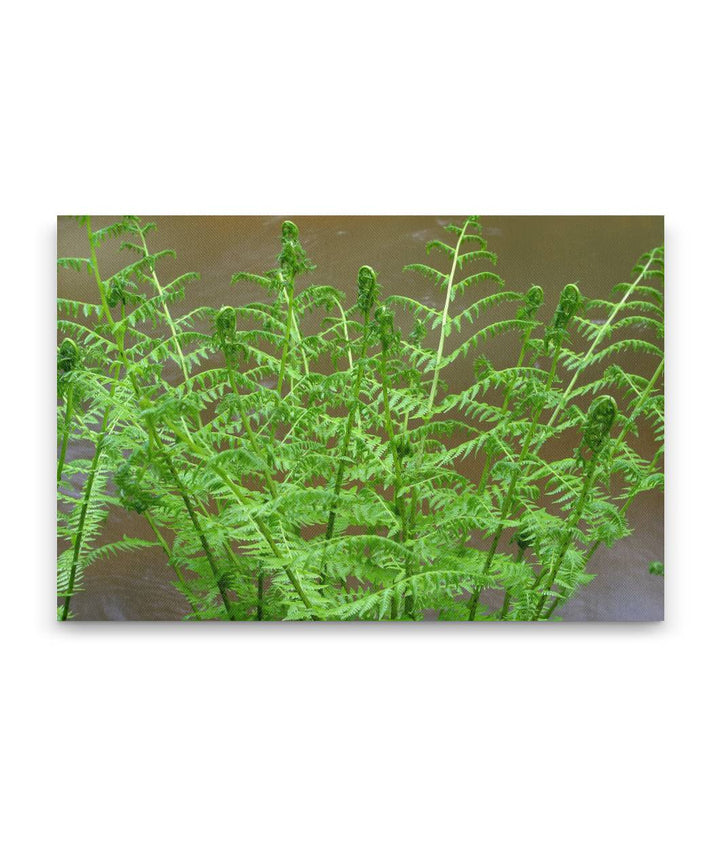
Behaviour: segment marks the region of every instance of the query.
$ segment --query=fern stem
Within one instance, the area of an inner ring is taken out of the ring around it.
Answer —
[[[263,621],[263,609],[264,587],[264,572],[259,569],[257,577],[257,602],[256,621]]]
[[[336,517],[336,507],[343,481],[346,464],[346,458],[355,421],[355,416],[358,406],[360,391],[365,371],[365,359],[368,347],[369,331],[369,309],[364,313],[361,352],[358,364],[356,378],[352,389],[350,402],[341,446],[338,466],[331,499],[331,508],[325,534],[325,541],[329,541],[333,536]]]
[[[298,349],[300,352],[306,377],[309,376],[310,371],[308,361],[303,344],[302,335],[298,323],[296,314],[294,314],[292,319],[293,329],[297,337]]]
[[[250,516],[250,520],[267,543],[276,558],[282,561],[284,565],[283,569],[296,592],[311,615],[312,619],[316,620],[312,605],[299,579],[290,566],[291,561],[279,547],[269,528],[265,522]],[[176,429],[173,429],[180,440],[184,441],[201,459],[205,459],[207,464],[211,467],[231,491],[241,505],[247,508],[252,504],[243,494],[224,469],[211,459],[207,459],[203,450],[194,443],[186,430],[184,434]]]
[[[79,564],[80,552],[84,538],[84,528],[90,501],[102,451],[105,441],[114,397],[120,374],[120,365],[117,363],[111,383],[109,394],[109,401],[105,408],[102,423],[85,487],[79,520],[77,529],[74,535],[73,554],[68,582],[60,617],[61,622],[67,620],[71,599],[74,593],[74,588]],[[86,219],[86,228],[90,249],[90,260],[93,273],[99,288],[101,301],[106,317],[112,326],[113,320],[100,276],[99,271],[90,218]],[[122,335],[118,333],[117,341],[122,343]]]
[[[494,460],[494,455],[489,452],[486,456],[482,474],[477,491],[482,494],[486,489],[490,471]],[[520,369],[523,365],[530,336],[533,327],[528,327],[523,338],[520,355],[516,364],[516,368]],[[500,413],[501,418],[507,413],[511,396],[515,386],[515,382],[513,382],[506,393]]]
[[[93,488],[98,469],[100,459],[106,438],[111,408],[109,404],[105,410],[99,436],[95,446],[95,450],[86,482],[77,530],[74,536],[73,553],[71,569],[68,579],[68,584],[64,597],[60,620],[63,621],[67,620],[71,599],[74,594],[75,581],[79,562],[80,552],[84,538],[84,528]],[[117,366],[111,389],[111,396],[114,391],[119,375],[119,366]]]
[[[65,461],[70,432],[70,427],[73,411],[73,387],[71,384],[67,393],[64,421],[63,435],[57,467],[57,484],[60,484]]]
[[[255,433],[250,422],[241,397],[235,376],[235,369],[231,366],[229,353],[226,350],[225,355],[228,374],[233,391],[237,399],[237,406],[243,427],[250,443],[252,450],[258,458],[263,464],[263,473],[266,484],[273,498],[277,498],[277,487],[269,468],[266,464]]]
[[[544,620],[549,620],[555,610],[559,604],[563,599],[563,598],[559,596],[554,599],[552,603],[549,607],[544,616],[543,615]]]
[[[282,396],[282,390],[286,368],[292,330],[293,315],[294,307],[294,284],[291,279],[286,285],[286,291],[288,303],[286,328],[280,368],[278,377],[277,390],[279,396]]]
[[[579,376],[589,363],[594,350],[604,337],[622,307],[627,301],[654,261],[655,250],[653,250],[642,270],[615,307],[607,320],[597,333],[584,357],[564,391],[563,395],[545,426],[546,431],[552,427],[557,416],[566,405]],[[561,338],[557,346],[551,373],[554,377],[561,348]],[[477,605],[477,599],[474,594],[471,600],[471,613],[474,617],[474,609]],[[551,582],[547,588],[551,588],[559,569],[559,564],[551,575]],[[544,595],[541,599],[541,605],[536,611],[536,617],[540,616],[542,607],[547,599]],[[537,451],[544,441],[544,437],[539,440],[535,452]],[[537,422],[535,419],[531,431],[531,436],[534,432]],[[514,490],[515,478],[514,476],[510,491]],[[569,545],[569,540],[562,554],[562,558]],[[494,538],[492,546],[497,547],[497,542]],[[491,553],[493,556],[495,550],[491,549]],[[535,583],[539,583],[542,576]],[[538,410],[535,416],[539,416]],[[550,390],[547,386],[546,392]]]
[[[597,457],[594,455],[585,479],[582,492],[576,504],[575,510],[566,523],[566,529],[560,549],[551,570],[545,591],[549,592],[554,584],[561,565],[574,536],[588,497],[596,480],[597,470]],[[535,621],[540,617],[548,597],[547,593],[541,595],[534,614]]]
[[[405,504],[400,494],[402,487],[402,470],[398,453],[395,433],[390,410],[387,373],[387,357],[386,348],[383,344],[380,361],[381,371],[384,423],[390,446],[393,462],[394,476],[393,501],[396,513],[399,517],[401,524],[400,539],[401,543],[405,543],[407,539],[407,518]],[[403,611],[403,600],[405,604],[405,611],[412,615],[413,607],[412,598],[405,597],[398,587],[395,593],[392,606],[392,618],[401,618]],[[411,576],[411,570],[409,566],[409,559],[406,559],[405,577]]]
[[[453,256],[451,270],[448,279],[445,302],[442,316],[440,337],[436,357],[433,378],[428,403],[426,421],[431,418],[438,385],[446,335],[446,329],[453,292],[454,281],[461,244],[471,220],[466,219],[458,238]]]
[[[350,372],[353,370],[353,364],[352,349],[349,340],[349,333],[346,314],[345,313],[341,303],[337,300],[336,296],[332,298],[339,310],[341,317],[345,340],[347,344],[347,354]]]
[[[552,427],[559,413],[567,405],[572,391],[580,375],[587,367],[595,349],[604,337],[617,315],[628,300],[641,280],[646,274],[654,260],[656,250],[653,250],[642,270],[615,307],[607,320],[597,333],[566,388],[561,400],[557,405],[546,426],[548,428]]]
[[[613,456],[629,431],[631,426],[636,419],[663,371],[665,361],[663,357],[658,365],[655,371],[639,398],[634,408],[631,416],[623,427],[613,445],[611,455]]]
[[[633,491],[627,498],[620,509],[620,514],[625,514],[639,493]],[[593,544],[586,557],[585,564],[586,566],[598,548],[603,542],[598,538]],[[663,451],[659,449],[655,454],[646,469],[646,473],[652,473],[654,470],[658,459]]]
[[[153,423],[148,419],[146,423],[151,445],[155,447],[163,463],[167,469],[179,493],[211,570],[213,578],[229,620],[237,620],[228,595],[228,591],[194,507],[189,495],[183,484],[178,472],[163,444]],[[133,378],[133,385],[139,397],[140,392]]]
[[[183,487],[178,474],[166,453],[165,456],[166,463],[179,490],[184,504],[208,561],[225,610],[230,620],[235,620],[236,616],[228,598],[228,592],[214,558],[208,542],[187,494]]]
[[[505,592],[503,603],[498,620],[505,620],[507,615],[511,600],[511,593],[510,588],[507,588]],[[518,564],[522,561],[526,548],[519,545],[518,546],[515,562]]]
[[[633,409],[632,415],[623,427],[613,444],[610,457],[613,458],[618,447],[629,431],[632,424],[641,411],[646,401],[658,380],[664,368],[664,357],[660,362]],[[597,539],[592,545],[585,557],[583,567],[586,567],[597,550],[602,543],[602,539]],[[559,594],[554,600],[545,616],[546,619],[550,617],[559,604],[567,598]],[[638,493],[631,493],[620,509],[620,514],[624,515]],[[649,473],[653,471],[661,450],[658,450],[646,469]]]
[[[177,353],[185,383],[187,389],[190,390],[190,381],[185,358],[179,343],[176,326],[167,305],[165,294],[161,286],[155,270],[154,263],[151,263],[150,268],[152,279],[158,295],[161,299],[161,305],[166,321],[171,332],[171,337]],[[143,230],[137,223],[136,230],[142,242],[145,257],[149,259],[150,255]]]
[[[144,510],[144,515],[168,561],[175,574],[192,611],[195,615],[199,617],[198,611],[191,598],[191,591],[166,540],[162,535],[154,519],[148,510]]]
[[[150,419],[145,417],[146,430],[151,441],[155,444],[177,487],[209,564],[224,606],[230,620],[234,620],[234,615],[219,571],[204,533],[188,496],[173,464],[163,446]],[[98,265],[90,219],[88,216],[86,225],[91,254],[91,265],[100,295],[104,313],[109,324],[114,324]],[[132,371],[124,346],[124,332],[118,332],[115,336],[119,354],[137,399],[141,401],[142,395]],[[119,376],[119,364],[116,369],[115,384]]]
[[[514,501],[515,489],[536,430],[542,410],[542,403],[536,406],[530,428],[526,436],[508,489],[500,511],[500,517],[504,519],[509,512]],[[484,564],[482,573],[483,577],[489,572],[504,528],[504,523],[500,522],[496,528],[488,555]],[[545,386],[545,395],[549,392],[555,379],[561,348],[560,342],[558,342]],[[475,620],[481,587],[476,586],[470,599],[468,620],[473,621]]]
[[[435,399],[437,392],[446,336],[446,330],[453,293],[453,287],[461,245],[471,221],[470,218],[466,218],[457,240],[453,254],[451,269],[448,276],[444,307],[441,320],[439,341],[436,356],[432,382],[425,415],[422,420],[427,425],[432,417]],[[407,527],[408,537],[414,532],[417,512],[417,490],[413,487],[411,491],[409,517]],[[421,467],[424,456],[426,434],[422,435],[417,455],[417,465]],[[408,420],[406,415],[406,427]]]

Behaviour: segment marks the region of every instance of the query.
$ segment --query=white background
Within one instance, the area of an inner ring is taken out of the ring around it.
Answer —
[[[566,854],[708,853],[714,851],[717,796],[717,522],[718,176],[716,24],[709,4],[513,2],[216,3],[74,2],[7,5],[3,13],[3,343],[2,740],[2,842],[8,854],[369,854],[439,853]],[[668,254],[667,621],[653,626],[331,626],[55,625],[53,589],[54,543],[54,217],[59,213],[119,211],[178,213],[666,214]]]

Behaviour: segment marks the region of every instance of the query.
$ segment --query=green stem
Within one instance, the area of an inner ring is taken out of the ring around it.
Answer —
[[[507,492],[500,511],[500,517],[504,520],[510,511],[514,500],[515,489],[535,433],[542,410],[542,403],[535,408],[531,426],[526,436]],[[500,522],[493,535],[493,539],[482,572],[483,577],[489,572],[504,528],[504,523]],[[545,395],[549,392],[555,379],[562,344],[557,343],[550,371],[545,386]],[[475,621],[481,587],[476,586],[469,601],[469,613],[468,620]]]
[[[630,297],[641,280],[645,275],[654,260],[655,249],[653,250],[641,272],[628,289],[622,299],[618,302],[610,316],[597,333],[591,345],[567,386],[561,400],[557,405],[547,424],[547,428],[551,428],[560,411],[567,405],[571,393],[580,375],[588,365],[595,349],[604,337],[618,313]]]
[[[509,587],[505,592],[503,604],[499,616],[499,620],[505,620],[508,612],[511,600],[511,593]],[[522,561],[526,548],[518,546],[518,549],[515,561],[516,563],[520,563]]]
[[[117,363],[109,392],[110,400],[105,409],[101,426],[85,488],[77,530],[74,535],[73,554],[67,589],[64,597],[60,620],[65,621],[68,617],[71,600],[74,594],[74,589],[79,563],[80,552],[84,539],[84,528],[93,488],[99,465],[100,458],[106,437],[112,405],[119,378],[120,367]],[[90,249],[90,260],[92,269],[99,288],[102,306],[109,324],[113,325],[113,320],[99,273],[96,253],[92,233],[90,217],[86,221],[86,228]],[[116,340],[122,343],[122,337],[117,336]]]
[[[259,460],[263,462],[263,474],[267,487],[273,498],[277,498],[277,487],[270,470],[266,463],[258,442],[257,437],[253,429],[243,403],[239,390],[235,376],[235,370],[231,365],[229,353],[226,350],[225,355],[228,374],[232,388],[237,400],[237,409],[244,429],[254,453]]]
[[[191,591],[167,542],[161,533],[155,521],[149,511],[145,510],[144,515],[167,559],[170,566],[173,570],[187,599],[191,609],[196,616],[200,616],[191,598]]]
[[[437,392],[446,336],[446,330],[450,307],[452,301],[454,281],[462,242],[465,236],[470,220],[466,218],[454,250],[450,273],[448,277],[443,311],[441,319],[439,344],[436,353],[434,371],[426,411],[423,421],[426,426],[432,418],[435,399]],[[417,491],[412,487],[410,501],[410,508],[407,526],[407,533],[410,537],[415,528],[417,512]],[[426,434],[422,435],[417,455],[417,466],[421,467],[424,456]],[[406,415],[406,428],[408,420]]]
[[[566,523],[566,531],[557,557],[552,567],[546,588],[546,592],[550,591],[555,582],[560,567],[572,540],[578,523],[582,514],[585,504],[596,479],[597,454],[592,459],[584,484],[582,492],[577,502],[575,510]],[[535,620],[539,619],[547,599],[547,594],[542,594],[535,611]]]
[[[294,302],[294,284],[292,280],[289,280],[286,286],[286,291],[288,302],[287,319],[284,343],[278,379],[277,389],[278,395],[282,396],[282,390],[286,367],[292,330]]]
[[[623,427],[613,445],[611,454],[613,458],[619,445],[624,439],[634,421],[640,413],[646,401],[663,371],[664,367],[664,356],[660,362],[637,402],[630,418]]]
[[[494,460],[494,456],[491,452],[486,455],[485,463],[478,488],[478,494],[481,495],[485,492],[490,471]],[[532,327],[528,327],[523,338],[520,355],[515,368],[520,368],[523,366],[530,335],[532,331]],[[500,417],[504,416],[507,412],[512,393],[515,386],[515,380],[507,390],[501,410]]]
[[[65,414],[64,421],[63,435],[57,467],[57,483],[60,483],[66,455],[70,431],[70,426],[73,410],[73,387],[71,384],[67,393]]]
[[[234,616],[222,578],[192,504],[175,468],[161,441],[151,420],[146,417],[145,424],[149,439],[154,443],[174,482],[177,487],[207,559],[224,606],[230,620],[234,620]],[[105,316],[109,324],[114,324],[108,303],[103,282],[100,275],[92,232],[90,218],[87,218],[87,231],[91,254],[91,265],[99,292]],[[137,399],[141,401],[142,395],[132,371],[124,346],[124,332],[116,334],[116,342],[120,356]],[[116,372],[116,381],[119,373],[119,365]]]
[[[333,536],[336,517],[336,508],[342,486],[346,464],[346,458],[355,421],[355,416],[358,406],[360,392],[365,370],[365,359],[368,347],[369,315],[369,309],[364,315],[361,352],[355,381],[352,391],[343,438],[340,449],[340,457],[332,494],[330,511],[324,539],[328,542]]]
[[[293,329],[296,336],[297,345],[300,352],[306,377],[308,377],[310,372],[307,358],[303,344],[302,336],[300,330],[297,320],[297,316],[293,313],[292,321]]]
[[[400,494],[402,487],[402,470],[397,448],[396,438],[390,410],[387,375],[387,358],[386,349],[383,345],[381,353],[381,372],[384,422],[390,445],[393,462],[394,477],[393,500],[395,511],[401,522],[400,540],[403,544],[407,539],[407,521],[405,504]],[[404,595],[398,587],[395,592],[392,607],[392,619],[399,618],[403,615],[403,600],[405,605],[405,610],[408,614],[412,614],[413,607],[412,598]],[[411,569],[407,558],[405,573],[406,578],[411,576]]]
[[[235,620],[235,615],[228,597],[228,592],[214,558],[204,532],[201,527],[195,511],[184,488],[177,472],[167,453],[161,452],[178,489],[192,524],[197,534],[210,566],[214,579],[227,614],[230,620]]]
[[[263,621],[263,601],[264,593],[263,589],[264,585],[264,573],[260,570],[257,576],[257,604],[256,621]]]
[[[161,286],[153,263],[150,267],[152,278],[158,295],[161,299],[161,304],[166,321],[171,332],[171,337],[176,350],[186,386],[189,391],[190,383],[185,357],[180,346],[174,321],[169,311],[165,297],[165,294]],[[142,242],[143,248],[146,258],[150,256],[143,229],[137,223],[136,230]]]
[[[347,322],[347,318],[342,305],[337,298],[333,297],[333,299],[340,312],[343,328],[345,340],[347,344],[347,353],[350,372],[353,368],[353,364],[352,349],[349,340],[349,332]]]
[[[79,563],[80,552],[84,538],[84,526],[102,451],[106,437],[111,408],[109,403],[105,410],[102,423],[85,487],[78,525],[74,538],[72,564],[60,617],[61,622],[67,620],[71,599],[74,594],[74,589]],[[110,395],[112,399],[117,383],[119,374],[119,366],[117,366],[112,383]]]
[[[611,458],[614,457],[619,445],[627,434],[634,421],[640,412],[661,374],[664,367],[664,357],[658,365],[653,375],[647,384],[636,404],[630,417],[614,442],[611,452]],[[601,544],[601,539],[597,539],[586,554],[583,567],[586,567]],[[624,515],[632,503],[637,494],[632,492],[620,509],[620,516]],[[544,618],[549,618],[555,609],[565,598],[559,594],[554,600]],[[648,465],[647,472],[652,473],[661,453],[659,449]]]
[[[466,219],[456,244],[451,269],[448,279],[445,302],[442,316],[440,337],[436,355],[434,373],[428,403],[427,412],[425,418],[427,422],[431,417],[438,385],[444,348],[449,310],[452,299],[454,281],[461,245],[470,221]]]
[[[551,617],[556,608],[563,598],[559,596],[555,598],[545,614],[544,619],[547,620]]]
[[[317,620],[313,610],[312,605],[297,576],[290,566],[290,561],[279,548],[269,528],[264,521],[256,519],[250,515],[249,519],[267,543],[275,556],[283,562],[284,570],[300,599],[311,614],[312,620]],[[251,501],[243,494],[224,469],[212,459],[208,459],[204,450],[194,442],[187,431],[182,431],[175,427],[170,426],[178,438],[184,442],[190,449],[210,466],[231,491],[241,505],[248,508],[252,505]]]

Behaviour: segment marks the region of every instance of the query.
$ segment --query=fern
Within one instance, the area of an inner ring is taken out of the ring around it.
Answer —
[[[237,272],[231,283],[262,286],[265,300],[183,311],[184,291],[195,288],[200,274],[162,275],[175,251],[150,249],[152,226],[130,216],[94,232],[90,217],[79,218],[87,240],[87,258],[62,257],[57,264],[72,277],[90,277],[97,299],[59,299],[58,400],[58,617],[73,618],[72,602],[95,565],[125,551],[159,547],[187,604],[187,619],[198,620],[547,620],[592,577],[585,568],[593,553],[628,535],[627,511],[639,493],[662,490],[663,412],[663,248],[641,255],[633,280],[616,286],[602,299],[584,300],[577,285],[567,284],[549,321],[541,318],[544,295],[538,286],[512,290],[492,268],[497,262],[476,216],[446,227],[446,241],[436,237],[425,246],[431,263],[406,264],[406,276],[425,278],[437,291],[440,309],[402,294],[384,295],[378,274],[362,264],[352,294],[308,280],[314,268],[293,222],[283,222],[277,257],[262,271]],[[119,507],[139,520],[144,536],[104,542],[104,523],[110,509]],[[498,336],[517,346],[517,360],[494,366],[484,345]],[[121,253],[115,271],[101,271],[96,249]],[[635,436],[650,431],[656,444],[649,459],[641,454]],[[463,364],[475,375],[458,390],[449,383]],[[640,354],[651,367],[647,374],[631,369],[625,357]],[[568,457],[557,452],[564,442],[576,448]],[[460,471],[471,462],[472,478]]]

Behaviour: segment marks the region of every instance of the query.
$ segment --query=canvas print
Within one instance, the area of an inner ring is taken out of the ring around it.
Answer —
[[[58,501],[57,618],[61,621],[118,620],[384,622],[530,622],[659,620],[663,615],[663,264],[663,217],[295,216],[59,216],[58,220],[57,481]]]

